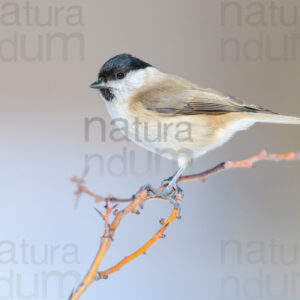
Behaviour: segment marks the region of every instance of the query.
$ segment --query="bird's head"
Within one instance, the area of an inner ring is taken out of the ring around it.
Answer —
[[[108,101],[112,101],[119,98],[124,98],[129,97],[132,92],[143,85],[145,77],[146,69],[151,66],[151,65],[129,54],[120,54],[109,59],[102,67],[99,72],[97,81],[90,85],[90,87],[99,90],[104,100]]]

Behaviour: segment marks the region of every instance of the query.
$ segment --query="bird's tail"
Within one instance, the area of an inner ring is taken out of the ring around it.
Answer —
[[[268,113],[254,113],[256,114],[251,114],[251,119],[255,122],[271,123],[284,124],[291,124],[300,125],[300,117],[289,116],[276,114]]]

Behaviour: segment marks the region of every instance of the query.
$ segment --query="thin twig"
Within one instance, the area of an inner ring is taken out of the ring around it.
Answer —
[[[117,271],[122,267],[142,254],[145,254],[147,249],[153,245],[157,240],[164,237],[164,233],[167,227],[176,219],[178,214],[178,211],[175,207],[169,217],[162,225],[155,235],[154,235],[141,247],[139,249],[128,256],[125,257],[119,262],[112,267],[103,271],[98,273],[98,279],[107,279],[109,275]]]
[[[273,161],[292,160],[300,160],[300,152],[293,152],[278,154],[269,154],[263,149],[259,154],[245,160],[239,161],[229,161],[221,163],[210,169],[203,172],[191,175],[183,176],[180,177],[177,182],[183,182],[193,180],[199,180],[204,182],[206,178],[210,175],[223,171],[235,168],[253,168],[256,164],[258,162],[265,160]]]
[[[73,182],[77,185],[77,189],[75,193],[76,196],[79,197],[83,194],[86,194],[90,196],[94,199],[96,203],[101,202],[105,202],[103,201],[109,200],[109,202],[116,203],[127,203],[132,201],[134,199],[130,198],[118,198],[111,196],[113,195],[109,195],[106,197],[104,197],[100,195],[96,194],[91,191],[84,185],[85,183],[85,181],[81,178],[76,177],[72,177],[71,180]]]

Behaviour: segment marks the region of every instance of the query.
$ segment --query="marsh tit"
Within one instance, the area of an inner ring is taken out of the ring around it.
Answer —
[[[110,114],[120,128],[130,139],[149,150],[159,154],[167,158],[176,160],[179,168],[175,175],[163,182],[163,193],[166,195],[178,189],[176,182],[193,159],[203,155],[209,151],[219,147],[227,141],[237,132],[248,128],[257,122],[288,124],[300,124],[300,118],[281,115],[257,106],[240,103],[234,98],[212,89],[203,88],[177,76],[164,73],[153,66],[129,54],[120,54],[108,60],[101,68],[97,80],[90,87],[99,90],[100,94],[103,99]],[[126,120],[126,127],[122,121]]]

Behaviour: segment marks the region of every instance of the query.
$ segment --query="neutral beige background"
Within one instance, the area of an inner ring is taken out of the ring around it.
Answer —
[[[27,38],[26,52],[33,55],[37,48],[37,34],[45,40],[46,35],[61,32],[67,34],[74,32],[81,34],[85,43],[83,59],[79,59],[76,41],[70,49],[66,60],[61,59],[58,43],[54,45],[56,52],[49,61],[41,60],[29,62],[21,57],[11,62],[0,60],[1,112],[0,124],[1,148],[1,198],[0,215],[1,241],[8,240],[18,246],[23,239],[34,246],[39,256],[43,256],[44,245],[64,245],[70,243],[77,245],[80,263],[67,265],[59,260],[52,264],[3,263],[2,255],[0,277],[7,277],[10,271],[19,272],[23,280],[25,294],[35,291],[34,299],[41,299],[41,282],[34,284],[34,273],[40,276],[43,271],[74,271],[82,276],[93,259],[103,227],[93,209],[94,205],[87,196],[82,199],[78,209],[74,210],[74,186],[68,181],[72,175],[80,175],[84,167],[84,156],[94,154],[101,155],[106,163],[114,155],[121,155],[124,147],[135,154],[135,162],[141,169],[146,167],[147,151],[127,142],[101,141],[97,129],[92,130],[90,143],[84,142],[84,118],[101,117],[107,121],[107,132],[111,129],[108,114],[98,95],[87,86],[96,79],[98,70],[107,59],[116,54],[124,52],[132,53],[166,72],[174,73],[206,87],[213,87],[249,102],[286,114],[300,115],[300,42],[292,47],[292,37],[300,34],[300,1],[273,1],[276,5],[281,6],[287,20],[291,20],[295,9],[298,13],[296,25],[271,24],[269,1],[235,1],[241,8],[242,25],[237,24],[234,10],[227,11],[225,25],[221,24],[221,5],[227,1],[179,1],[175,0],[153,1],[30,1],[31,5],[39,8],[40,20],[45,20],[48,8],[79,6],[82,11],[84,25],[73,26],[66,24],[64,14],[56,26],[38,26],[35,21],[32,26],[9,26],[1,23],[0,32],[1,41],[13,37],[14,32]],[[300,221],[299,176],[300,164],[296,162],[264,163],[252,170],[235,170],[210,178],[205,184],[194,182],[184,184],[185,197],[182,206],[182,220],[175,222],[167,232],[167,239],[159,241],[148,253],[105,281],[91,287],[83,298],[124,299],[248,299],[257,292],[257,282],[252,284],[250,279],[262,273],[264,278],[269,274],[273,293],[279,295],[284,285],[284,274],[288,275],[288,285],[292,286],[292,273],[300,270],[300,246],[299,233]],[[255,154],[264,148],[275,153],[300,150],[299,126],[257,125],[246,132],[240,133],[229,143],[195,162],[189,172],[201,171],[223,160],[241,159]],[[154,201],[148,204],[141,217],[130,216],[120,230],[104,265],[108,266],[132,251],[158,228],[158,220],[170,211],[168,204]],[[162,159],[159,174],[134,175],[128,166],[124,177],[113,176],[106,166],[101,177],[95,162],[87,178],[88,184],[95,192],[125,197],[135,192],[143,183],[157,184],[174,172],[174,165]],[[285,34],[290,51],[295,50],[299,57],[275,61],[265,55],[257,61],[250,61],[243,53],[238,61],[229,56],[222,61],[221,48],[222,39],[234,38],[241,47],[252,38],[257,38],[261,32],[264,38],[270,38],[272,54],[280,53]],[[227,249],[226,260],[222,263],[221,249],[222,241],[234,240],[241,245],[244,256],[248,252],[247,243],[257,241],[265,251],[266,263],[251,263],[244,257],[242,264],[237,263],[237,255],[232,247]],[[269,245],[273,239],[280,245],[286,258],[296,258],[291,265],[271,262]],[[250,25],[247,19],[251,2],[255,11],[260,3],[265,12],[265,25]],[[229,286],[222,294],[222,277],[238,277],[241,289],[239,297]],[[262,279],[260,299],[272,299],[266,281]],[[57,298],[57,283],[51,282],[53,290],[46,295],[46,299]],[[64,283],[64,300],[73,286],[72,279]],[[23,299],[20,295],[21,288],[13,286],[14,299]],[[20,17],[24,19],[23,1],[18,1]],[[288,287],[282,299],[294,296]],[[1,280],[2,292],[4,297],[8,286]],[[8,2],[0,0],[1,12]]]

